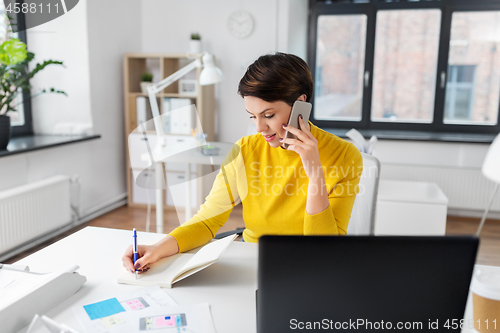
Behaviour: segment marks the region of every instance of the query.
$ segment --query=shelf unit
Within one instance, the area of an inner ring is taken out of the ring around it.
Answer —
[[[124,93],[125,115],[125,140],[128,201],[128,205],[132,207],[146,207],[146,204],[134,199],[141,190],[135,185],[133,173],[143,170],[139,156],[135,156],[131,159],[129,148],[129,134],[137,135],[138,141],[143,134],[136,130],[138,126],[137,117],[137,97],[149,98],[147,94],[141,92],[140,79],[142,73],[146,71],[153,72],[154,76],[154,82],[158,82],[170,75],[197,58],[201,60],[202,54],[168,53],[131,53],[124,56]],[[174,83],[155,96],[157,96],[160,113],[163,113],[163,98],[189,98],[196,107],[200,121],[197,125],[207,136],[207,141],[215,141],[214,124],[215,103],[214,92],[214,85],[204,86],[198,85],[197,95],[183,95],[179,93],[178,83]],[[186,167],[177,165],[170,170],[168,162],[163,171],[167,180],[173,176],[183,174]],[[190,134],[166,133],[167,136],[174,140],[195,140]],[[203,183],[199,178],[197,190],[198,205],[203,201],[205,191]],[[198,68],[192,71],[192,75],[198,80],[202,69]],[[154,190],[150,190],[150,201],[154,207],[155,200]],[[203,166],[198,166],[192,174],[201,174]],[[174,207],[165,202],[164,208],[171,211]],[[168,192],[164,189],[164,198],[168,199]],[[155,134],[154,130],[148,129],[147,134]],[[193,175],[192,179],[197,178]]]

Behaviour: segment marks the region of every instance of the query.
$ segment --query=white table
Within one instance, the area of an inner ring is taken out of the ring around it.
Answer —
[[[125,249],[132,242],[132,231],[87,227],[15,263],[28,265],[33,272],[51,272],[72,264],[80,265],[78,272],[86,277],[87,281],[78,292],[45,314],[51,318],[83,332],[83,330],[70,307],[74,305],[85,305],[110,298],[121,293],[127,293],[140,287],[120,284],[116,282],[118,274],[124,269],[121,263],[121,257]],[[164,289],[179,305],[203,303],[209,303],[217,333],[232,332],[256,332],[256,313],[255,292],[257,288],[257,259],[258,247],[255,243],[233,242],[219,262],[175,284],[174,289]],[[165,236],[160,234],[138,232],[138,241],[142,244],[151,244]],[[19,332],[25,332],[26,328]]]
[[[391,180],[380,180],[377,202],[375,225],[375,235],[445,235],[446,225],[448,199],[436,183],[426,182]]]
[[[163,233],[163,188],[166,183],[163,173],[159,170],[163,170],[163,163],[186,163],[185,176],[186,191],[185,206],[185,221],[189,220],[192,216],[191,199],[191,188],[190,184],[191,176],[191,164],[214,165],[222,165],[225,157],[234,144],[221,142],[207,142],[207,144],[219,148],[218,155],[209,156],[205,155],[198,151],[195,143],[188,142],[184,145],[176,145],[172,147],[167,146],[162,151],[153,151],[153,159],[155,163],[156,173],[155,185],[156,193],[156,224],[158,233]],[[150,157],[147,153],[142,156],[142,160],[150,161]]]
[[[78,272],[86,277],[87,281],[79,291],[45,314],[55,320],[66,324],[78,330],[84,331],[70,308],[75,305],[84,305],[114,297],[120,293],[127,293],[140,287],[120,284],[116,283],[117,276],[123,269],[121,259],[125,248],[131,243],[132,231],[91,227],[87,227],[17,262],[16,264],[28,265],[33,272],[48,272],[55,271],[66,266],[76,264],[80,266]],[[258,245],[254,243],[233,242],[224,254],[219,262],[175,284],[173,289],[164,289],[180,305],[202,303],[206,302],[210,304],[215,327],[218,333],[249,332],[256,333],[256,309],[255,292],[257,288],[257,269]],[[141,244],[151,244],[165,236],[160,234],[139,232],[138,239]],[[466,322],[473,317],[470,294],[465,314]],[[472,329],[466,328],[461,332],[472,333]],[[487,266],[492,269],[500,271],[500,267]],[[476,269],[484,266],[476,264]]]

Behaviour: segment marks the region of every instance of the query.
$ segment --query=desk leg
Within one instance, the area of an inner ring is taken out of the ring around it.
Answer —
[[[156,233],[163,233],[163,179],[162,174],[163,172],[162,163],[157,163],[155,164],[156,196]]]
[[[191,163],[187,163],[187,167],[185,172],[186,188],[185,209],[185,221],[187,221],[192,218],[191,207],[191,187],[190,183],[191,177],[191,170],[190,172],[191,167]]]

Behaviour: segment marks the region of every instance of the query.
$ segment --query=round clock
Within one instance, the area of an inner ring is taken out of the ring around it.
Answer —
[[[227,23],[227,27],[232,36],[241,39],[247,38],[253,31],[254,26],[254,22],[253,18],[250,13],[243,10],[239,10],[231,14],[228,19]]]

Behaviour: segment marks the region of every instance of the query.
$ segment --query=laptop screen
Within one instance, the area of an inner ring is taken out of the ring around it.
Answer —
[[[337,329],[345,331],[360,331],[449,332],[455,330],[445,326],[446,321],[455,319],[459,322],[463,317],[479,240],[473,236],[421,237],[320,236],[262,236],[259,241],[257,308],[257,321],[258,333],[294,332],[298,331],[319,332]]]

